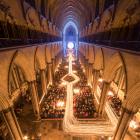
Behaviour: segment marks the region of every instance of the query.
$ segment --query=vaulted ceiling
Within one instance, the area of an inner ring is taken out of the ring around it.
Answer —
[[[70,19],[71,19],[76,22],[76,23],[79,28],[83,28],[86,25],[90,23],[94,19],[95,15],[96,0],[48,0],[46,4],[47,4],[46,10],[47,14],[47,15],[51,20],[54,23],[60,28],[63,28],[63,25]]]

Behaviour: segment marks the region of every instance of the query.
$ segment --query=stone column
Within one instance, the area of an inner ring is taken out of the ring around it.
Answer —
[[[82,56],[81,63],[84,68],[85,68],[85,56]]]
[[[3,111],[2,113],[7,126],[11,135],[13,140],[23,140],[23,138],[22,133],[16,118],[14,111],[12,107],[8,108],[8,109]]]
[[[92,81],[93,77],[92,72],[93,68],[93,64],[91,63],[89,63],[88,76],[88,82],[91,86],[92,85]]]
[[[53,80],[52,69],[52,63],[47,63],[47,76],[48,80],[47,80],[49,85],[50,83],[52,85],[53,84]]]
[[[57,68],[59,63],[58,62],[58,56],[55,56],[55,71],[56,69]]]
[[[40,119],[40,115],[39,102],[38,95],[36,87],[36,81],[31,81],[30,84],[31,98],[34,112],[37,119]]]
[[[44,96],[47,92],[47,85],[46,74],[46,70],[45,69],[41,70],[41,74],[40,72],[41,76],[41,80],[42,92]]]
[[[55,61],[53,57],[52,60],[52,77],[54,81],[54,77],[55,67]]]
[[[57,65],[57,57],[55,55],[54,62],[54,73],[56,71]]]
[[[85,62],[85,74],[87,77],[88,79],[88,72],[89,66],[88,59],[86,59]]]
[[[100,74],[100,70],[98,70],[94,69],[93,72],[94,70],[93,79],[93,86],[94,94],[96,92],[96,88],[97,88],[98,81]]]
[[[95,75],[95,69],[93,67],[92,72],[92,91],[94,94],[94,87]]]
[[[113,140],[123,140],[125,135],[127,132],[129,125],[130,122],[133,117],[133,116],[135,113],[133,111],[129,110],[126,108],[122,108],[122,113],[120,118],[119,119],[118,125],[117,125],[114,136],[113,135]]]
[[[104,113],[106,100],[107,94],[110,84],[110,83],[104,81],[103,84],[103,85],[100,98],[99,107],[98,111],[98,115],[102,117]]]

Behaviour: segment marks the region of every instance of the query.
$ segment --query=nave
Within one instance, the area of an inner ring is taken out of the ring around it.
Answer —
[[[0,0],[0,140],[140,140],[140,0]]]

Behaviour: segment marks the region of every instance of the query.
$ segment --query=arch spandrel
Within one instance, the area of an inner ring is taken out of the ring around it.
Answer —
[[[95,47],[91,46],[89,48],[89,63],[94,63],[95,59],[95,55],[94,48]]]
[[[94,69],[99,70],[103,69],[104,67],[104,65],[103,62],[104,64],[103,60],[104,62],[103,57],[103,53],[102,48],[96,47],[95,48],[95,56]]]
[[[40,69],[46,69],[46,63],[45,58],[46,60],[45,55],[45,46],[38,46],[36,49],[35,61],[37,61],[38,64]],[[37,62],[35,62],[35,63],[36,63]]]
[[[46,45],[46,50],[45,48],[46,56],[46,61],[47,63],[51,63],[51,50],[50,45]]]

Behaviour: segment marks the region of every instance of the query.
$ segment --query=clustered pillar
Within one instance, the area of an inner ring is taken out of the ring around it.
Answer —
[[[88,82],[91,86],[93,82],[93,76],[92,72],[93,68],[93,63],[89,63],[88,76]]]
[[[131,110],[126,109],[128,108],[123,108],[122,106],[122,113],[120,118],[119,119],[119,120],[115,133],[113,137],[113,140],[123,140],[126,133],[128,129],[129,125],[130,122],[133,117],[133,115],[136,113]]]
[[[41,80],[42,92],[44,96],[47,92],[47,84],[46,71],[47,70],[43,69],[41,71]]]
[[[36,81],[31,81],[30,83],[31,97],[33,108],[35,115],[38,120],[40,119],[40,115],[39,102],[38,95],[36,87]]]
[[[99,116],[103,117],[104,112],[105,108],[106,98],[107,94],[110,84],[111,83],[109,83],[105,81],[104,80],[102,89],[101,93],[99,105],[98,114]]]
[[[5,110],[2,112],[3,114],[4,119],[11,135],[13,140],[22,140],[23,138],[22,133],[16,118],[14,111],[12,107],[9,107],[9,108]]]
[[[93,72],[93,90],[95,94],[97,88],[98,80],[100,76],[100,70],[98,70],[94,69]]]
[[[53,75],[52,70],[53,70],[51,61],[50,63],[47,63],[47,72],[48,84],[51,85],[52,85],[53,81]]]

